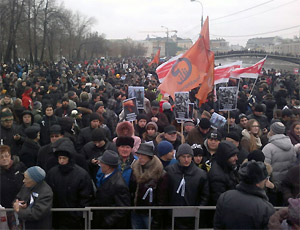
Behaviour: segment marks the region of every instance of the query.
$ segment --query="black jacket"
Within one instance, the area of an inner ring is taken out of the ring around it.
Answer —
[[[56,116],[54,115],[50,117],[44,115],[40,125],[41,126],[40,135],[40,142],[42,146],[50,143],[50,128],[52,125],[59,124],[59,118]]]
[[[4,169],[3,167],[0,167],[0,203],[3,207],[8,208],[12,208],[12,204],[17,194],[20,190],[23,184],[23,180],[24,178],[23,174],[26,170],[26,169],[25,165],[21,162],[20,162],[18,157],[16,156],[12,156],[13,162],[12,166],[8,169]]]
[[[37,158],[40,147],[39,143],[27,138],[26,137],[25,141],[22,146],[21,150],[19,154],[20,156],[20,160],[24,163],[27,168],[34,166],[37,164]]]
[[[14,123],[10,129],[8,129],[6,128],[1,125],[0,128],[0,139],[4,140],[3,141],[3,144],[6,145],[10,146],[11,150],[11,154],[14,155],[18,155],[21,147],[21,145],[18,145],[16,141],[14,139],[14,135],[18,134],[17,133],[17,126],[14,125]]]
[[[168,166],[164,169],[167,171],[169,187],[169,192],[168,190],[169,198],[169,205],[176,206],[195,206],[206,205],[208,201],[209,195],[209,188],[208,183],[207,176],[205,171],[197,167],[193,162],[187,167],[182,167],[178,162]],[[181,194],[176,192],[182,179],[184,175],[185,181],[185,193],[183,197]]]
[[[105,181],[101,186],[97,188],[96,194],[96,198],[94,202],[94,206],[114,207],[115,206],[119,207],[122,206],[130,206],[130,195],[129,190],[123,178],[121,173],[117,170],[114,174]],[[128,219],[127,215],[128,211],[126,210],[102,210],[104,211],[94,212],[93,224],[93,228],[102,228],[106,229],[121,228],[128,228],[127,223],[127,219]]]
[[[86,171],[71,161],[71,162],[66,165],[58,165],[52,168],[47,174],[46,180],[49,185],[52,189],[53,193],[53,208],[82,208],[90,205],[93,195],[93,186],[90,177]],[[82,212],[68,212],[58,213],[54,215],[53,222],[55,225],[54,227],[60,228],[64,226],[70,229],[73,229],[83,225]]]
[[[218,201],[215,214],[214,221],[214,229],[267,229],[268,223],[270,217],[275,211],[275,210],[271,203],[268,202],[268,199],[264,190],[253,185],[246,184],[242,182],[238,185],[236,190],[227,191],[221,195]]]
[[[88,142],[92,141],[92,136],[91,134],[93,130],[89,125],[88,127],[86,127],[80,130],[80,132],[78,136],[77,141],[76,149],[78,152],[82,152],[81,151],[85,144],[89,143]]]

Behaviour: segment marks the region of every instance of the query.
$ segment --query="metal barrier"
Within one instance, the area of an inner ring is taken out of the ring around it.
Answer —
[[[195,229],[199,229],[200,210],[215,210],[217,206],[144,206],[140,207],[132,206],[127,207],[97,207],[75,208],[52,208],[51,211],[54,212],[61,212],[82,211],[83,213],[84,222],[85,226],[85,230],[89,230],[93,228],[91,228],[91,223],[93,219],[93,211],[106,210],[148,210],[149,221],[151,219],[152,215],[152,210],[172,210],[172,229],[174,229],[175,223],[175,218],[180,217],[195,217]],[[11,208],[1,209],[0,211],[15,211]],[[148,222],[148,229],[152,228],[151,227],[151,221]],[[277,210],[283,207],[275,207],[276,211]]]

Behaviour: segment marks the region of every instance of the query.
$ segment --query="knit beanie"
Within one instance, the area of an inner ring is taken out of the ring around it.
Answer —
[[[156,123],[154,122],[148,122],[146,126],[146,131],[151,124],[155,129],[157,132],[158,128],[158,127]]]
[[[26,135],[29,139],[33,139],[37,138],[38,133],[40,130],[40,126],[37,124],[33,124],[33,125],[28,127],[24,130]]]
[[[95,128],[92,132],[91,134],[92,138],[91,137],[92,141],[100,141],[105,140],[105,134],[103,129],[101,128]]]
[[[162,110],[164,111],[165,110],[171,109],[171,104],[168,102],[164,102],[162,106]]]
[[[265,158],[265,156],[261,150],[255,150],[251,152],[250,152],[248,156],[247,157],[248,161],[255,160],[253,161],[257,161],[264,162]]]
[[[138,114],[136,119],[138,120],[136,121],[140,121],[142,119],[147,120],[146,114],[142,113],[140,114]]]
[[[238,133],[233,131],[234,132],[230,132],[225,136],[232,139],[238,142],[240,142],[240,137]]]
[[[190,145],[186,143],[182,144],[181,144],[178,149],[176,153],[176,159],[178,159],[181,155],[188,154],[192,156],[192,157],[194,156],[193,151]]]
[[[158,154],[160,157],[165,155],[172,151],[174,149],[172,144],[168,141],[162,141],[158,144],[157,148]]]
[[[99,108],[99,107],[104,106],[103,102],[101,101],[99,101],[95,103],[94,108],[95,113]]]
[[[285,127],[283,123],[279,122],[274,122],[270,127],[270,128],[274,134],[284,134],[285,132]]]
[[[45,171],[40,167],[38,166],[34,166],[29,168],[25,171],[27,172],[29,177],[34,181],[37,183],[38,183],[44,180],[44,179],[46,175]]]
[[[206,118],[202,118],[200,121],[199,126],[203,129],[209,129],[211,126],[210,120],[209,120]]]
[[[193,151],[194,156],[203,156],[204,154],[202,146],[199,144],[193,144],[191,147]]]
[[[99,120],[100,122],[100,117],[98,113],[95,112],[91,114],[90,117],[90,122],[94,120]]]

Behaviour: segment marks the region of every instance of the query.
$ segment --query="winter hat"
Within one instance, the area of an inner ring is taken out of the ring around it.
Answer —
[[[284,134],[285,132],[285,127],[283,123],[279,122],[277,122],[273,123],[270,127],[270,128],[274,134]]]
[[[288,201],[289,204],[288,209],[288,216],[287,220],[294,224],[300,225],[300,198],[295,199],[291,198],[289,198]]]
[[[162,110],[164,111],[165,110],[171,109],[171,104],[168,102],[164,102],[162,106]]]
[[[112,166],[118,166],[119,162],[119,157],[118,153],[117,153],[114,151],[110,150],[106,150],[101,157],[98,158],[99,161],[107,165]]]
[[[114,94],[114,98],[116,99],[122,94],[119,92],[115,92]]]
[[[242,113],[239,115],[239,120],[241,120],[243,118],[247,118],[246,114]]]
[[[90,115],[90,122],[94,120],[99,120],[100,122],[100,117],[98,113],[94,112]]]
[[[221,161],[226,161],[231,157],[234,155],[239,153],[239,151],[237,147],[232,143],[228,141],[224,140],[223,141],[222,140],[218,146],[217,153],[216,151],[216,156],[218,156],[217,162],[220,158]]]
[[[239,170],[239,174],[242,181],[248,184],[256,184],[260,182],[268,177],[268,173],[266,167],[266,165],[262,162],[257,162],[253,160],[248,162],[247,162],[242,165]]]
[[[142,119],[147,120],[147,118],[146,114],[142,113],[140,114],[138,114],[137,117],[137,121],[140,121]]]
[[[91,133],[92,141],[100,141],[105,140],[105,134],[103,129],[101,128],[95,128]]]
[[[189,126],[193,126],[194,128],[195,124],[195,123],[191,121],[185,121],[184,123],[184,127]]]
[[[182,144],[181,144],[178,149],[176,153],[176,159],[178,159],[181,155],[188,154],[192,156],[192,157],[194,156],[193,151],[190,145],[186,143]]]
[[[122,136],[120,138],[119,136],[116,140],[116,145],[117,147],[122,146],[130,146],[132,149],[134,145],[134,139],[132,137]]]
[[[158,128],[158,127],[156,123],[154,122],[148,122],[146,126],[146,130],[147,130],[149,126],[153,126],[157,132]]]
[[[42,103],[39,101],[35,101],[33,104],[33,109],[37,110],[41,110],[42,108]]]
[[[255,111],[258,112],[264,112],[264,106],[261,104],[257,104],[255,107]]]
[[[152,157],[154,156],[154,150],[152,145],[145,143],[141,143],[137,151],[136,150],[136,154],[140,154]]]
[[[57,125],[52,125],[50,128],[50,135],[53,134],[63,134],[63,131],[61,126],[56,124]]]
[[[172,144],[168,141],[162,141],[158,144],[157,148],[158,154],[160,157],[165,155],[172,151],[174,148]]]
[[[202,113],[202,115],[207,116],[205,117],[209,117],[210,120],[211,116],[211,115],[208,111],[204,110]]]
[[[264,162],[265,158],[265,156],[261,150],[255,150],[251,152],[250,152],[248,156],[247,157],[248,161],[254,160],[255,161]]]
[[[202,146],[199,144],[193,144],[191,147],[193,151],[195,157],[196,156],[203,156],[204,154]]]
[[[104,106],[103,102],[101,101],[99,101],[95,103],[94,107],[94,111],[96,111],[100,108],[98,107]]]
[[[13,115],[11,110],[9,109],[3,109],[1,112],[1,121],[12,120],[13,120]]]
[[[40,126],[37,124],[33,124],[33,125],[26,128],[25,131],[26,136],[30,139],[33,139],[37,138],[38,133],[40,130]]]
[[[151,108],[159,108],[159,102],[155,100],[151,102]]]
[[[59,120],[59,124],[61,125],[63,132],[72,132],[73,123],[74,123],[73,119],[69,117],[63,117]]]
[[[216,130],[213,130],[208,134],[207,139],[216,139],[220,141],[222,140],[222,136],[220,132]]]
[[[69,158],[70,160],[72,157],[72,156],[70,152],[66,150],[59,150],[55,151],[55,153],[57,157],[61,156],[65,156]]]
[[[199,126],[200,128],[205,129],[209,129],[211,126],[211,124],[209,120],[210,119],[204,118],[203,117],[200,121]]]
[[[233,131],[234,132],[230,132],[225,136],[232,139],[238,142],[240,142],[240,137],[238,133]]]
[[[28,175],[31,179],[37,183],[38,183],[44,180],[46,175],[45,171],[40,167],[38,166],[35,166],[28,168],[26,171]]]
[[[169,125],[164,128],[164,133],[170,134],[177,133],[176,127],[173,125]]]

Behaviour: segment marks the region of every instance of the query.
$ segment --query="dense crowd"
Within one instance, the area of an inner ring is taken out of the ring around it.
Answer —
[[[200,107],[195,96],[197,89],[190,90],[189,101],[195,105],[192,119],[180,122],[175,117],[174,100],[166,94],[159,93],[159,83],[154,67],[149,67],[144,59],[103,59],[80,63],[73,63],[63,59],[55,64],[43,64],[32,66],[22,63],[15,65],[1,64],[0,101],[1,110],[0,151],[0,206],[15,209],[6,213],[8,229],[84,229],[83,212],[76,211],[51,213],[51,208],[63,208],[145,206],[216,206],[216,211],[200,211],[200,227],[222,229],[300,229],[300,201],[299,197],[300,169],[300,118],[299,77],[288,72],[264,71],[256,82],[252,79],[230,80],[227,86],[238,85],[237,109],[229,112],[220,111],[218,97],[212,92]],[[148,228],[149,220],[153,229],[167,229],[171,227],[171,212],[167,210],[154,210],[150,219],[147,210],[121,210],[94,211],[92,227],[97,229]],[[144,109],[140,109],[135,121],[126,121],[122,101],[128,99],[128,86],[141,86],[145,87]],[[176,218],[175,229],[189,229],[194,227],[194,218]],[[227,122],[218,128],[211,118],[215,113],[225,118]],[[287,207],[276,212],[275,206]]]

